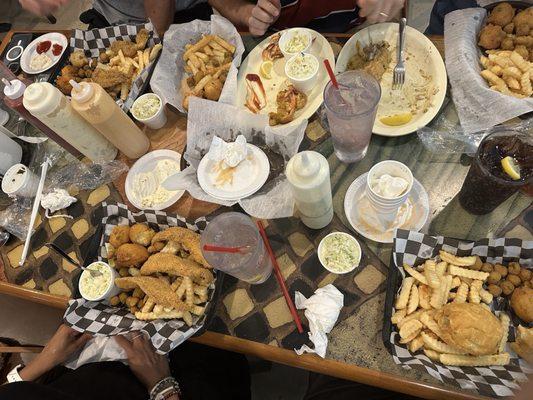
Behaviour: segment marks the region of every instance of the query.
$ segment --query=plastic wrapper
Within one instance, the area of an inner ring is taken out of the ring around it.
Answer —
[[[31,214],[33,199],[20,197],[16,197],[11,205],[10,204],[7,208],[0,212],[0,225],[3,229],[21,240],[24,240],[26,236]]]
[[[482,139],[487,135],[494,132],[506,131],[527,132],[533,135],[533,117],[529,119],[494,127],[482,132],[466,133],[457,125],[445,121],[438,126],[428,127],[421,128],[417,133],[419,138],[425,147],[434,153],[449,154],[465,153],[471,155],[475,154]]]

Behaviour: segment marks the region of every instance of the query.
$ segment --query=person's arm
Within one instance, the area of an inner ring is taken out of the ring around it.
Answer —
[[[56,11],[59,8],[69,2],[69,0],[19,0],[20,5],[26,10],[32,13],[40,16],[44,16],[49,15]]]
[[[45,373],[69,359],[71,355],[83,348],[87,342],[91,339],[90,335],[86,333],[82,334],[65,325],[61,325],[54,335],[44,348],[42,352],[37,355],[32,361],[19,372],[19,376],[25,381],[32,381],[40,377]]]
[[[281,6],[280,0],[258,0],[256,5],[246,0],[209,0],[209,4],[223,16],[236,25],[247,27],[252,35],[263,35],[276,20],[280,16]]]
[[[361,17],[365,17],[370,23],[376,23],[388,21],[396,17],[404,5],[405,0],[357,0],[356,2],[360,9],[359,14]]]
[[[146,17],[150,19],[156,30],[159,36],[162,37],[173,21],[175,12],[175,0],[144,0],[144,5],[145,13]]]
[[[158,399],[162,394],[173,393],[170,397],[164,397],[168,400],[179,400],[179,390],[177,383],[171,375],[168,361],[166,357],[156,353],[151,343],[143,333],[138,333],[130,342],[126,337],[121,335],[115,336],[115,340],[125,351],[128,359],[128,363],[133,373],[146,388],[152,397]]]

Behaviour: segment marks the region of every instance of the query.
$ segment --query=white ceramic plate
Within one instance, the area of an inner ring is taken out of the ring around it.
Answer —
[[[318,58],[319,64],[318,77],[313,89],[306,93],[307,97],[307,103],[304,108],[296,112],[294,120],[287,124],[274,126],[273,128],[297,125],[303,120],[309,118],[315,113],[322,103],[323,99],[323,91],[329,79],[326,69],[323,63],[324,59],[328,59],[332,67],[335,68],[335,57],[331,46],[325,37],[315,31],[304,28],[298,28],[308,30],[314,38],[314,42],[307,52],[311,53]],[[260,65],[263,61],[262,56],[262,52],[270,41],[270,36],[264,40],[251,51],[239,68],[236,105],[245,107],[247,92],[245,78],[247,74],[252,73],[259,74]],[[288,80],[284,72],[284,68],[286,62],[285,58],[281,58],[274,61],[274,65],[271,79],[261,78],[267,97],[267,106],[259,112],[267,116],[269,112],[276,111],[276,97],[280,87],[284,87],[283,83]]]
[[[202,189],[211,196],[218,199],[232,201],[236,201],[247,197],[258,191],[264,184],[268,178],[270,171],[270,166],[269,161],[265,153],[255,145],[247,144],[248,148],[253,154],[251,160],[245,159],[236,169],[242,168],[237,174],[241,176],[240,180],[236,175],[235,184],[227,184],[220,188],[214,184],[214,174],[210,173],[213,169],[215,163],[206,156],[203,157],[199,164],[197,172],[198,181]]]
[[[68,45],[68,41],[64,34],[56,32],[51,32],[38,37],[29,44],[24,50],[21,56],[20,63],[22,70],[29,74],[39,74],[51,68],[60,60]],[[53,61],[50,65],[41,69],[35,70],[30,67],[31,57],[37,54],[36,49],[39,43],[47,40],[51,41],[52,44],[49,50],[45,54]],[[60,54],[56,56],[52,52],[54,43],[62,46],[62,50]]]
[[[389,93],[398,96],[401,91],[392,91],[392,72],[397,60],[396,52],[398,36],[398,23],[383,23],[370,26],[354,34],[343,47],[337,60],[336,73],[346,71],[349,60],[356,51],[356,41],[360,42],[363,47],[369,44],[370,36],[374,44],[383,40],[389,43],[392,57],[391,63],[387,72],[383,75],[381,83],[382,89],[382,97],[373,129],[374,133],[385,136],[402,136],[416,131],[425,126],[433,119],[440,109],[445,97],[447,85],[447,76],[444,62],[436,47],[425,35],[413,28],[407,26],[405,32],[406,40],[404,49],[406,61],[406,75],[405,88],[411,82],[421,82],[419,69],[423,69],[431,78],[430,83],[436,91],[431,97],[427,112],[415,114],[409,123],[399,126],[389,126],[380,122],[378,118],[399,112],[383,104],[383,98]]]
[[[142,207],[138,198],[134,195],[132,186],[135,176],[140,173],[145,173],[153,170],[159,161],[169,159],[174,161],[180,164],[181,159],[181,155],[175,151],[163,149],[164,150],[156,150],[148,153],[135,162],[135,163],[130,169],[127,175],[125,183],[125,190],[128,200],[137,208],[141,210],[151,209],[152,210],[162,210],[169,207],[182,197],[185,191],[183,190],[179,190],[168,200],[153,207]],[[176,172],[179,172],[179,167]]]
[[[347,190],[344,201],[344,208],[347,219],[354,230],[363,236],[371,240],[381,243],[392,243],[396,228],[406,229],[418,231],[425,225],[429,215],[429,202],[427,193],[422,185],[414,178],[412,189],[407,201],[411,204],[410,217],[404,223],[391,230],[385,231],[381,231],[377,228],[378,224],[371,223],[369,217],[373,211],[369,207],[366,197],[366,180],[368,173],[365,173],[354,180]]]

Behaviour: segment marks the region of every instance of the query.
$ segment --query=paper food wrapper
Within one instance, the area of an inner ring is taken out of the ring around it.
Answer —
[[[196,199],[226,206],[233,206],[237,202],[215,199],[203,191],[198,182],[196,169],[202,158],[209,150],[212,140],[215,135],[227,142],[235,140],[239,134],[243,135],[249,143],[257,145],[265,144],[276,153],[282,156],[286,164],[291,157],[296,154],[303,139],[307,123],[306,119],[296,126],[272,129],[268,123],[268,116],[251,114],[247,109],[193,97],[190,101],[187,129],[187,149],[184,156],[190,166],[178,174],[179,180],[174,182],[177,188],[185,189]],[[289,217],[293,215],[294,203],[290,186],[283,172],[282,173],[268,182],[255,194],[238,202],[246,213],[257,218],[268,219]]]
[[[135,25],[125,24],[117,25],[99,29],[86,30],[74,29],[72,31],[69,43],[71,51],[79,50],[83,50],[87,56],[94,58],[98,57],[101,51],[106,51],[112,42],[120,40],[135,42],[135,38],[138,32],[144,28],[150,32],[150,37],[147,43],[147,47],[150,47],[161,42],[152,24],[148,23]],[[136,78],[133,82],[128,97],[124,102],[118,99],[117,104],[127,113],[133,104],[133,103],[142,92],[147,82],[157,60],[152,61]]]
[[[184,69],[185,65],[183,58],[186,44],[196,43],[205,34],[218,35],[236,47],[233,61],[228,73],[219,101],[223,103],[233,104],[237,91],[237,76],[243,53],[245,49],[241,37],[234,26],[226,19],[217,15],[211,15],[211,21],[194,20],[190,23],[171,25],[164,36],[164,45],[161,56],[152,76],[150,83],[153,92],[159,95],[165,103],[170,104],[180,111],[186,113],[182,104],[183,98],[181,90],[181,81],[187,74]]]
[[[295,292],[295,305],[297,309],[306,309],[304,313],[309,323],[309,338],[315,346],[314,350],[305,344],[299,349],[294,350],[299,355],[306,353],[315,353],[324,359],[327,348],[328,341],[327,334],[331,332],[338,318],[343,305],[344,296],[333,284],[329,284],[321,288],[317,289],[313,295],[307,299],[298,291]]]
[[[482,68],[479,60],[482,53],[477,44],[479,33],[484,24],[487,14],[486,10],[482,8],[471,8],[448,13],[445,18],[445,62],[452,90],[452,97],[457,110],[461,125],[466,133],[471,133],[485,130],[523,114],[533,111],[533,98],[519,99],[503,94],[491,89],[485,80],[480,75]]]

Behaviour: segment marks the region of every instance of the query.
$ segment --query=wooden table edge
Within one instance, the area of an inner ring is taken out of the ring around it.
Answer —
[[[305,354],[299,357],[294,351],[209,331],[200,336],[191,338],[191,341],[209,346],[257,357],[274,362],[310,371],[374,386],[419,397],[430,399],[456,399],[460,400],[481,399],[486,397],[477,396],[469,392],[462,392],[414,380],[391,374],[327,359],[323,359],[315,355]],[[48,306],[63,310],[67,309],[69,298],[26,288],[6,282],[0,282],[0,293],[16,297]]]

